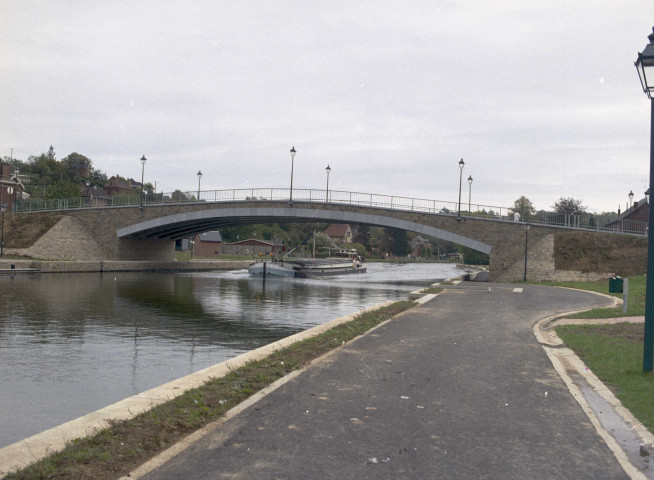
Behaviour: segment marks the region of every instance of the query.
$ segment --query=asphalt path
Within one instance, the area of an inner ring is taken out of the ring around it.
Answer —
[[[560,378],[531,330],[535,322],[552,314],[609,304],[608,300],[590,293],[532,285],[516,286],[466,282],[403,314],[331,354],[233,418],[216,426],[179,454],[141,478],[152,479],[432,479],[444,478],[487,479],[629,479]]]

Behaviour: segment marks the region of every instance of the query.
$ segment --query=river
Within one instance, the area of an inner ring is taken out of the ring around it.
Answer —
[[[246,271],[189,273],[135,273],[0,275],[0,444],[0,448],[133,395],[314,326],[387,300],[407,299],[408,292],[437,280],[460,275],[464,272],[452,264],[404,264],[370,263],[366,274],[314,279],[277,279],[265,281],[249,277]]]

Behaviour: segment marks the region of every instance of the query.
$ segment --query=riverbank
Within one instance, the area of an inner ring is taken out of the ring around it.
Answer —
[[[38,460],[35,465],[16,474],[10,474],[8,478],[40,478],[43,472],[57,473],[57,478],[79,478],[82,471],[94,478],[116,478],[189,433],[218,418],[228,410],[276,380],[303,367],[314,359],[356,337],[378,324],[415,304],[407,302],[386,302],[299,333],[135,396],[11,445],[0,450],[0,476]]]
[[[0,260],[0,274],[37,273],[72,273],[95,272],[180,272],[245,269],[253,262],[248,260],[193,260],[185,262],[172,261],[168,262],[154,261],[52,261],[30,260]]]

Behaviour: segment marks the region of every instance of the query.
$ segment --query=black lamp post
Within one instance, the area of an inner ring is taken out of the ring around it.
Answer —
[[[6,204],[2,203],[0,206],[1,214],[2,216],[0,234],[0,257],[3,257],[4,243],[4,221],[5,213],[7,206]]]
[[[327,179],[326,190],[326,204],[329,200],[329,177],[331,170],[330,166],[328,165],[326,168]]]
[[[471,187],[473,180],[472,176],[470,175],[467,180],[468,180],[469,186],[469,216],[471,213]]]
[[[634,195],[633,191],[630,191],[630,193],[628,195],[630,203],[629,205],[630,209],[632,207],[632,203],[633,201]]]
[[[643,372],[651,372],[654,365],[654,235],[648,235],[647,273],[644,338]],[[650,43],[645,48],[638,56],[635,65],[637,69],[642,87],[650,101],[651,114],[650,151],[650,175],[649,186],[654,185],[654,101],[652,101],[652,92],[654,92],[654,27],[653,32],[648,37]],[[649,208],[648,225],[652,225],[654,221],[654,209]]]
[[[292,200],[293,186],[293,175],[294,159],[296,152],[294,145],[290,151],[292,161],[291,178],[290,190],[289,205],[293,204]]]
[[[461,216],[461,196],[462,176],[462,171],[464,167],[465,163],[462,158],[458,163],[460,170],[460,181],[459,190],[458,211],[458,217],[460,220]]]
[[[147,161],[147,160],[144,154],[140,160],[142,164],[142,180],[141,185],[140,206],[141,211],[143,208],[144,185],[144,167]]]
[[[525,232],[525,251],[524,256],[525,254],[524,263],[524,270],[523,281],[526,282],[527,280],[527,265],[528,243],[528,233],[530,229],[530,224],[526,222],[525,222],[524,226]]]
[[[200,184],[202,176],[203,175],[201,171],[198,171],[197,175],[198,179],[198,193],[197,197],[198,203],[200,200]]]

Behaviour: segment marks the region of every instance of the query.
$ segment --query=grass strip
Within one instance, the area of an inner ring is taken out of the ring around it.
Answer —
[[[280,350],[261,360],[249,363],[223,377],[210,380],[202,387],[188,391],[179,397],[156,407],[129,420],[116,422],[92,436],[75,440],[69,443],[66,448],[4,478],[12,480],[39,479],[83,479],[106,480],[119,478],[189,434],[218,419],[227,411],[260,390],[293,371],[301,368],[313,360],[398,314],[414,306],[415,302],[401,301],[373,311],[362,313],[349,322],[337,326],[323,333]]]
[[[598,308],[576,314],[570,316],[570,318],[584,318],[589,319],[612,318],[627,316],[644,316],[645,305],[646,275],[638,276],[628,277],[629,281],[629,286],[627,306],[627,312],[623,313],[622,306],[611,308]],[[605,280],[589,282],[540,282],[537,284],[574,288],[593,291],[615,296],[619,298],[623,298],[623,293],[608,293],[608,279]]]
[[[654,396],[654,374],[642,372],[643,338],[643,324],[620,323],[612,325],[569,325],[555,327],[555,331],[568,347],[574,351],[603,383],[612,390],[615,395],[622,403],[650,432],[654,433],[654,406],[651,401]]]

